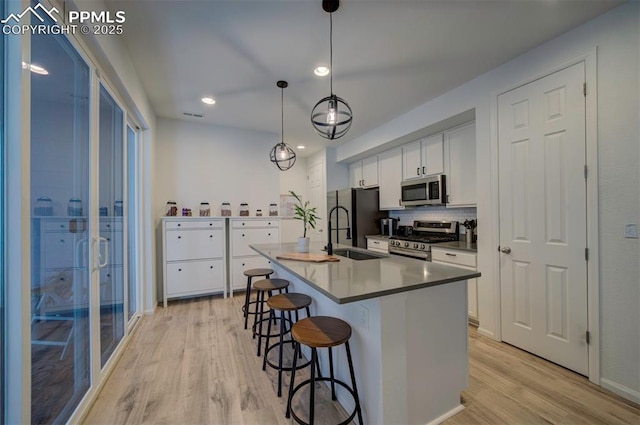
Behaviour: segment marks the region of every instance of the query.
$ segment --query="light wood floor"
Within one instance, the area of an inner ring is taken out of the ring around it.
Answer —
[[[237,296],[227,300],[217,297],[171,302],[167,309],[159,309],[152,317],[145,317],[86,419],[84,424],[288,424],[293,422],[284,418],[286,402],[286,384],[281,399],[275,395],[275,371],[263,372],[249,330],[244,331],[240,309],[243,297]],[[481,336],[470,327],[470,385],[462,394],[465,410],[448,420],[446,424],[640,424],[640,407],[592,384],[585,378],[513,347]],[[328,402],[319,408],[316,418],[325,423],[335,423],[345,417],[341,409]],[[283,381],[288,385],[288,374]]]

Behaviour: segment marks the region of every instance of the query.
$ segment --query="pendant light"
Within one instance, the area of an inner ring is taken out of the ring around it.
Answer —
[[[322,9],[329,13],[330,19],[330,96],[321,99],[314,107],[311,113],[311,122],[316,132],[321,136],[327,139],[332,140],[342,137],[350,129],[353,117],[351,109],[347,102],[333,93],[332,78],[333,73],[332,58],[332,13],[338,9],[339,5],[339,0],[322,0]]]
[[[277,81],[277,85],[281,90],[281,142],[275,145],[270,152],[270,160],[282,171],[287,171],[294,166],[296,159],[296,155],[292,148],[284,143],[284,118],[283,95],[284,90],[288,85],[287,81]]]

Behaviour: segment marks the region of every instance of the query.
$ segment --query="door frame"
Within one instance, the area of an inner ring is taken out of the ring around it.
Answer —
[[[497,251],[500,239],[499,193],[498,108],[498,96],[581,62],[585,63],[585,80],[587,88],[585,102],[585,161],[588,168],[588,177],[586,181],[587,246],[589,250],[587,265],[587,291],[588,301],[587,305],[588,327],[591,339],[588,348],[588,378],[592,382],[600,386],[600,298],[598,224],[599,213],[598,204],[598,150],[597,127],[597,46],[580,56],[547,70],[493,92],[490,101],[490,151],[492,163],[490,181],[490,197],[492,205],[492,239],[496,248],[493,252],[493,272],[495,277],[493,286],[494,328],[494,339],[502,341],[501,316],[501,296],[500,257]]]

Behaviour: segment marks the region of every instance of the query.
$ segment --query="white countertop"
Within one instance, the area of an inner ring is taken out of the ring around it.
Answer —
[[[400,256],[390,255],[379,258],[359,261],[341,257],[339,262],[317,263],[277,259],[278,254],[296,252],[297,243],[283,243],[281,244],[267,244],[251,245],[252,249],[284,268],[337,303],[342,304],[393,294],[446,283],[479,277],[480,273],[463,269]],[[322,249],[324,243],[316,242],[311,244],[310,253],[325,253]],[[333,249],[346,248],[370,253],[372,252],[344,245],[335,245]]]

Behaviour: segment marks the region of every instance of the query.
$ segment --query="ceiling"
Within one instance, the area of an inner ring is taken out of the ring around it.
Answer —
[[[320,0],[235,0],[231,1],[155,0],[112,0],[107,2],[110,10],[125,10],[124,41],[157,116],[201,122],[213,125],[259,132],[275,143],[280,140],[280,90],[276,85],[276,80],[287,80],[290,86],[284,90],[284,141],[295,148],[299,143],[307,147],[304,151],[296,149],[298,155],[306,156],[326,147],[348,142],[392,119],[622,3],[614,0],[411,0],[342,0],[339,8],[333,15],[333,92],[350,103],[354,116],[352,129],[340,140],[328,141],[315,134],[310,123],[310,112],[317,101],[329,94],[329,78],[313,76],[314,67],[329,63],[329,14],[323,11]],[[208,94],[216,99],[216,105],[208,106],[199,100]],[[202,118],[186,118],[185,113],[204,114]]]

